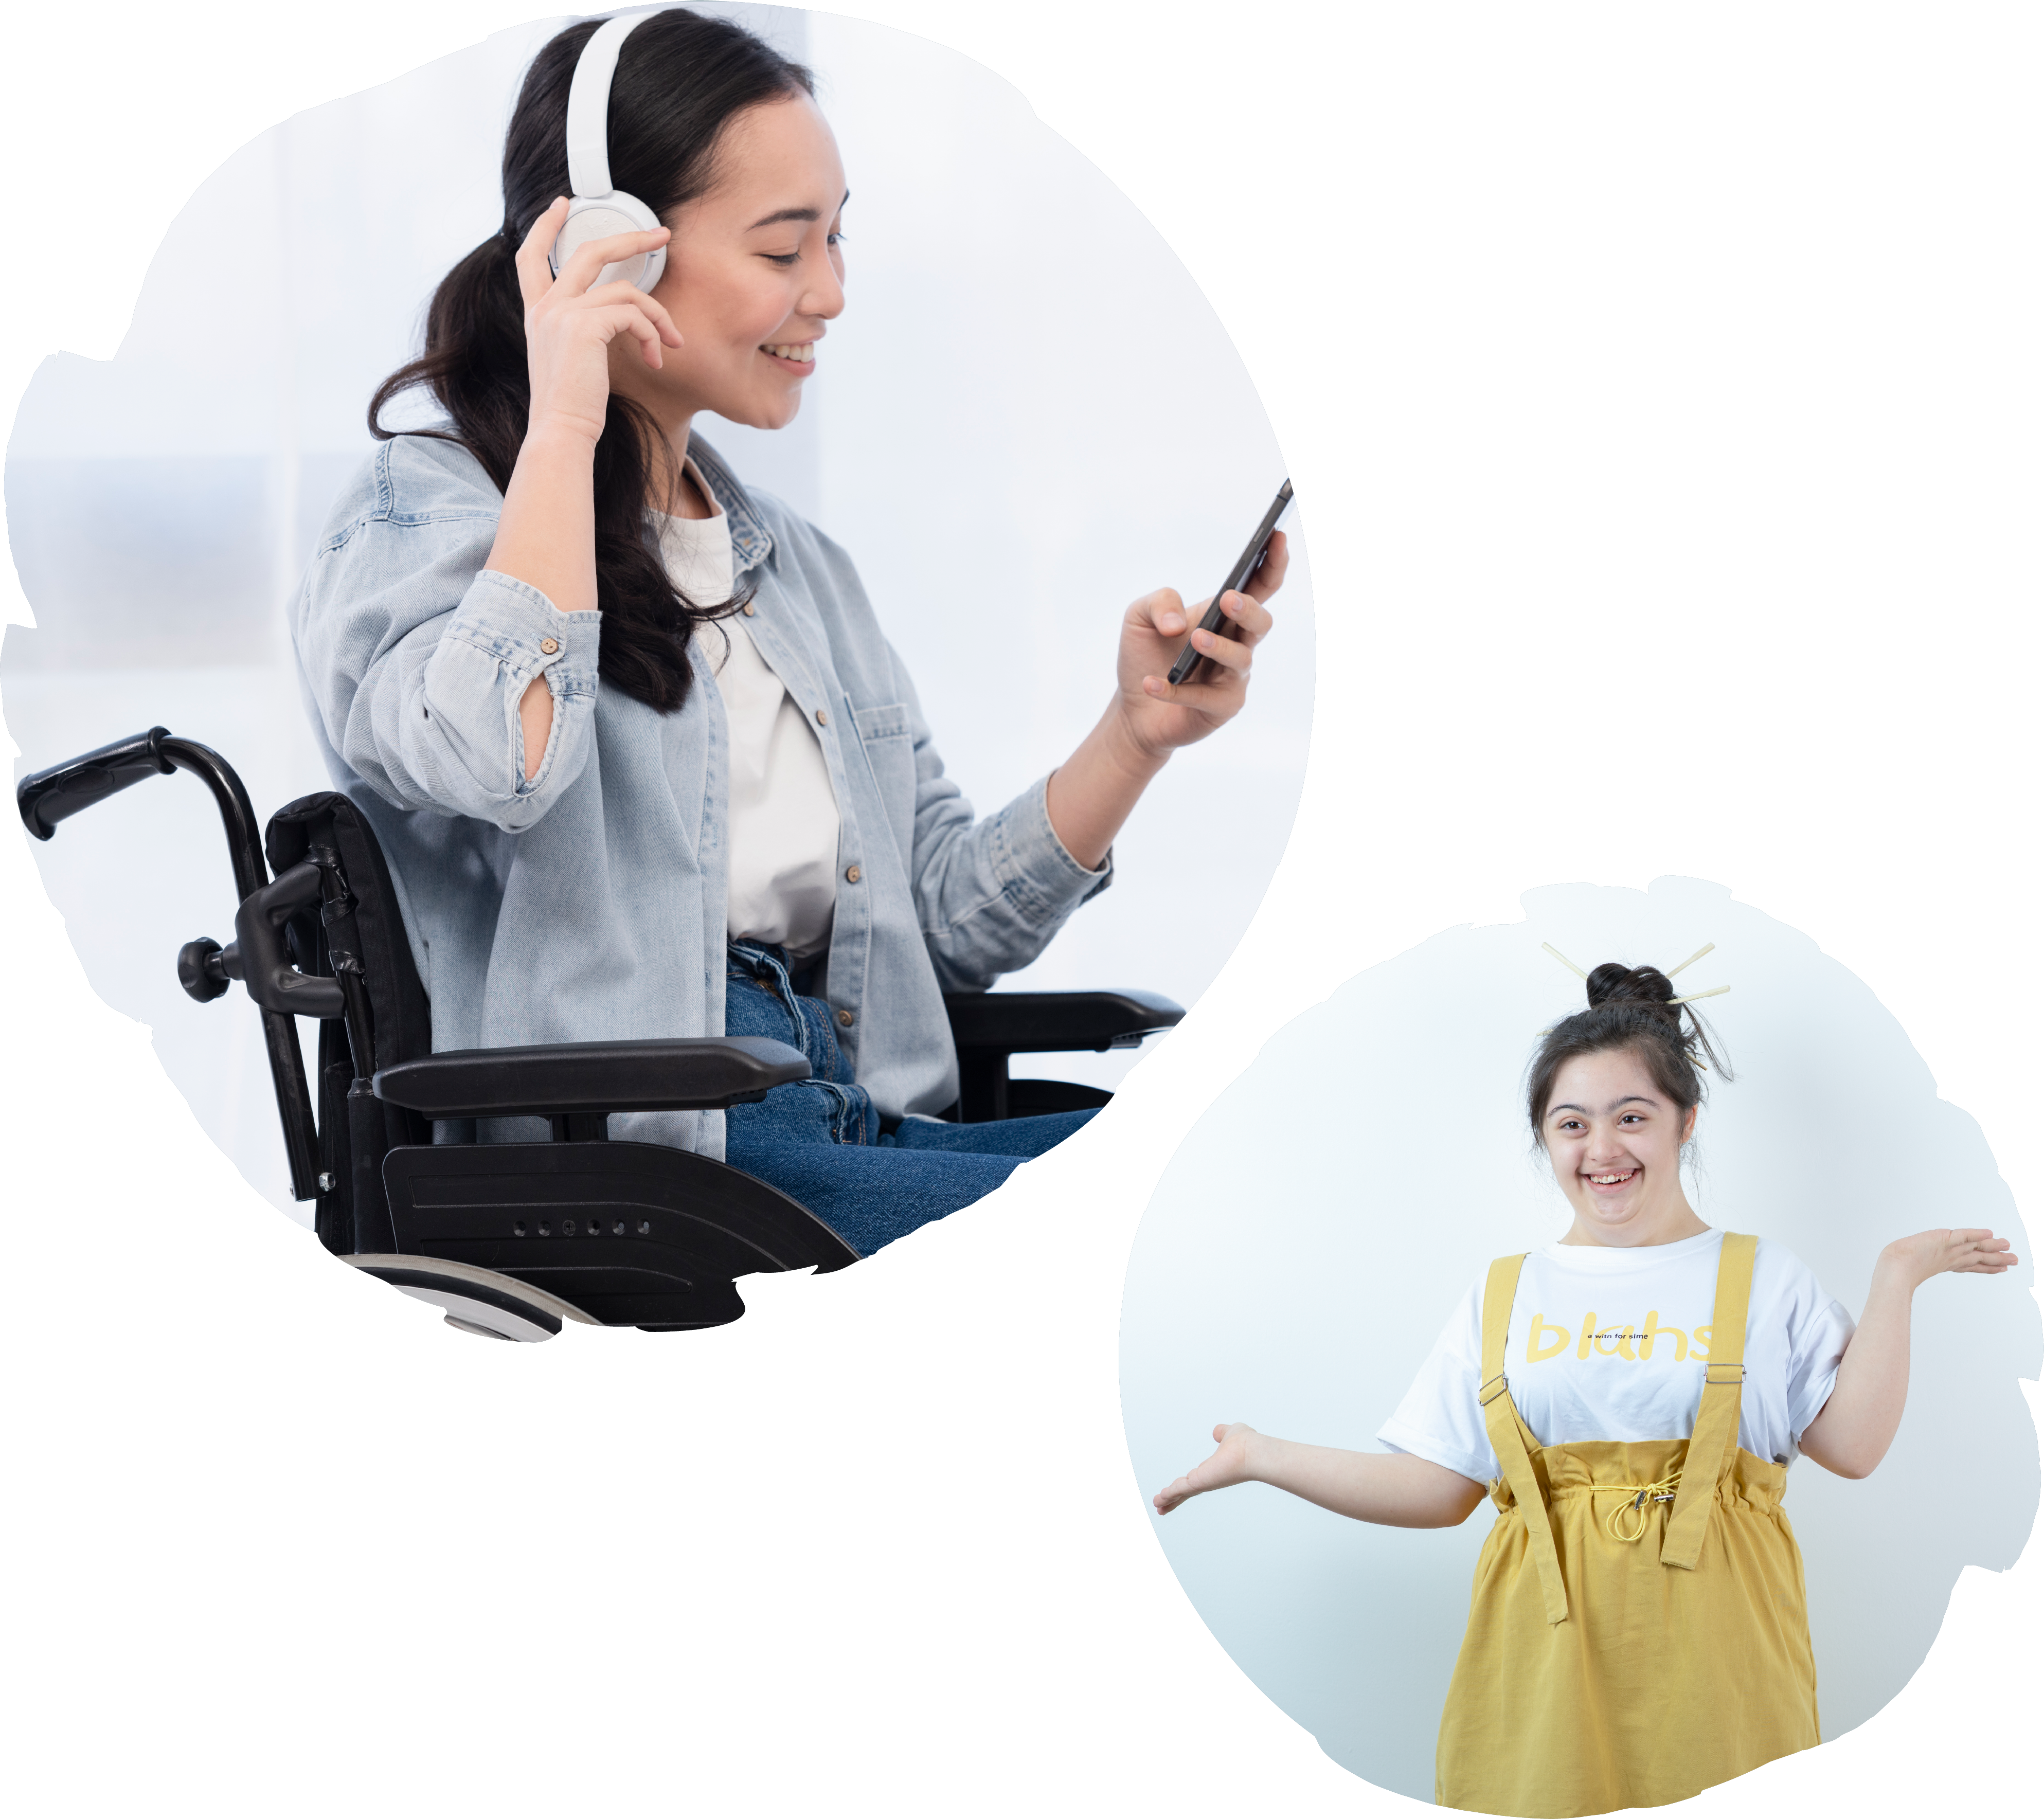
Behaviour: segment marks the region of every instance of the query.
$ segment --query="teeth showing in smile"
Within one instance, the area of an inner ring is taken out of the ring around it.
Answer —
[[[801,363],[809,363],[814,360],[814,345],[813,342],[797,344],[763,344],[763,350],[777,357]]]
[[[1612,1185],[1630,1179],[1636,1171],[1627,1171],[1623,1172],[1593,1175],[1590,1178],[1594,1184],[1604,1185]]]

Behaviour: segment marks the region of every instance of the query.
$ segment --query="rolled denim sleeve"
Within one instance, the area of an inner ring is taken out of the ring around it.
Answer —
[[[530,585],[484,567],[496,530],[496,512],[486,508],[398,512],[387,475],[378,472],[378,504],[327,540],[308,571],[294,629],[302,670],[323,731],[344,764],[397,807],[477,818],[514,834],[534,825],[581,773],[590,754],[597,681],[600,614],[562,612]],[[547,750],[529,780],[519,703],[530,683],[544,677],[555,706]]]
[[[911,716],[916,781],[912,881],[924,942],[944,990],[977,990],[1035,959],[1079,904],[1108,887],[1113,876],[1111,850],[1098,870],[1088,872],[1069,853],[1049,820],[1046,775],[1001,811],[979,819],[942,766],[911,684],[897,658],[900,685]]]

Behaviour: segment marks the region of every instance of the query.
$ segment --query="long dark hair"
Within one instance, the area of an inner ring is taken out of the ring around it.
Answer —
[[[1546,1033],[1527,1070],[1527,1114],[1536,1140],[1545,1148],[1544,1118],[1559,1070],[1572,1059],[1619,1049],[1635,1053],[1660,1093],[1686,1113],[1703,1101],[1706,1092],[1698,1068],[1705,1065],[1727,1081],[1732,1076],[1692,1007],[1674,1005],[1675,989],[1666,975],[1651,966],[1630,968],[1609,961],[1592,969],[1585,980],[1589,1008],[1566,1019]]]
[[[423,354],[385,379],[368,405],[369,429],[380,440],[397,435],[379,420],[388,402],[414,386],[427,386],[452,420],[453,431],[417,431],[459,443],[475,456],[500,491],[506,490],[525,433],[531,402],[521,297],[513,260],[527,232],[555,198],[569,193],[565,122],[572,75],[582,48],[602,21],[593,19],[563,29],[540,51],[527,72],[507,130],[502,164],[502,227],[455,265],[438,286],[428,310]],[[713,186],[722,130],[744,109],[813,90],[811,75],[740,26],[675,8],[652,15],[622,44],[609,102],[608,147],[613,182],[664,217]],[[613,393],[594,459],[596,593],[601,618],[599,671],[602,682],[664,713],[679,708],[689,689],[686,643],[697,623],[734,609],[744,593],[718,609],[699,608],[674,589],[649,532],[645,511],[656,479],[668,478],[664,439],[647,412]]]

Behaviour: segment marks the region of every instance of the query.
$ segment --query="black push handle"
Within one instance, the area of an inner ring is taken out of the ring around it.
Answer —
[[[267,877],[255,814],[241,780],[222,756],[206,746],[171,735],[160,725],[23,778],[17,785],[17,809],[29,833],[47,841],[62,820],[149,777],[182,769],[200,777],[213,796],[227,835],[238,903],[264,884]]]
[[[242,781],[221,754],[157,727],[22,778],[17,785],[17,808],[27,831],[41,840],[51,839],[58,823],[149,777],[183,769],[201,778],[215,800],[229,844],[238,905],[271,888],[255,814]],[[317,1130],[293,1016],[339,1015],[339,989],[331,982],[306,980],[288,966],[277,921],[264,919],[267,944],[257,956],[244,938],[218,956],[222,990],[232,954],[263,1014],[265,1042],[284,1134],[294,1198],[303,1202],[318,1196]],[[215,996],[209,942],[190,943],[179,957],[181,983],[202,1000]],[[315,1008],[325,1000],[317,989],[307,994],[278,980],[279,969],[309,986],[325,985],[334,996],[334,1009]],[[263,990],[258,990],[253,962],[259,958],[269,967]]]
[[[167,728],[156,727],[24,778],[17,785],[17,807],[25,825],[33,835],[47,842],[59,823],[112,795],[154,776],[170,774],[175,767],[162,750],[161,742],[168,737]]]

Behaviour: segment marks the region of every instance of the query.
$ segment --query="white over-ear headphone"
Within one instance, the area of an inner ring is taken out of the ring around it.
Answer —
[[[652,209],[639,198],[612,187],[607,141],[608,109],[613,79],[620,45],[629,33],[660,8],[611,17],[589,39],[575,66],[568,102],[566,134],[571,199],[569,215],[549,252],[550,267],[556,276],[574,250],[587,241],[663,225]],[[602,267],[591,287],[621,278],[649,293],[664,271],[666,248],[658,248]]]

